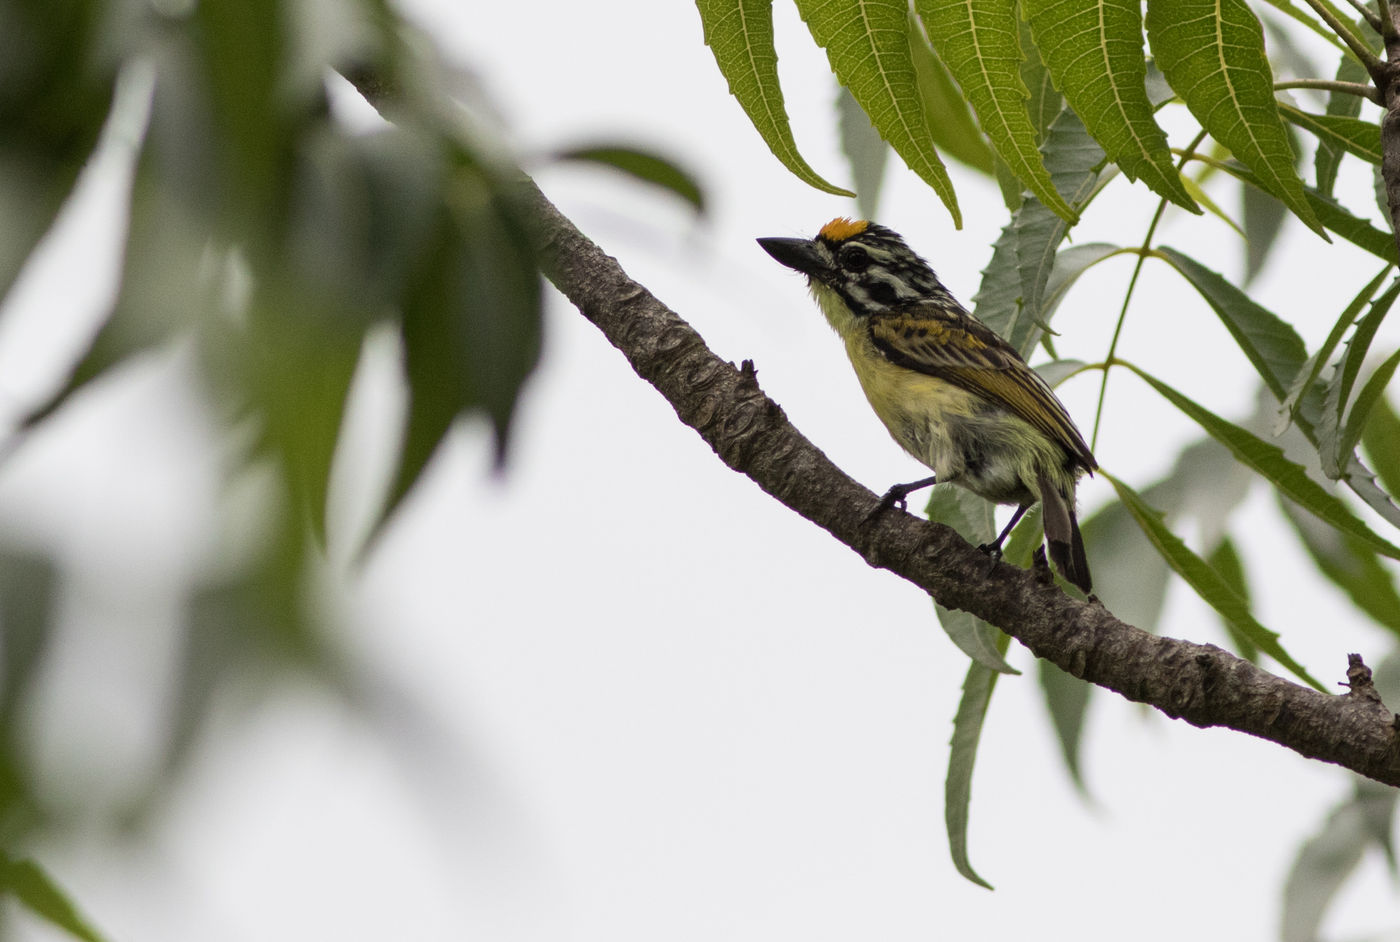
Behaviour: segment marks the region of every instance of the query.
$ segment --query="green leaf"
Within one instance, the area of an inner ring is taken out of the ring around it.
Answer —
[[[1322,413],[1317,426],[1317,444],[1324,474],[1333,479],[1341,477],[1352,449],[1344,445],[1343,420],[1353,387],[1379,326],[1400,294],[1400,280],[1398,280],[1371,304],[1371,308],[1359,322],[1325,390]]]
[[[1199,597],[1235,626],[1236,630],[1300,679],[1323,693],[1330,692],[1306,672],[1278,643],[1279,636],[1258,623],[1249,612],[1248,605],[1203,559],[1192,551],[1166,527],[1159,512],[1149,507],[1135,491],[1102,469],[1101,474],[1111,483],[1124,505],[1171,568],[1187,582]]]
[[[1396,240],[1392,234],[1375,227],[1369,222],[1352,214],[1334,200],[1325,197],[1310,188],[1306,191],[1308,201],[1317,217],[1327,229],[1339,235],[1344,239],[1372,254],[1383,261],[1394,264],[1396,255]]]
[[[626,146],[602,144],[595,146],[570,149],[556,154],[557,160],[597,163],[617,170],[634,178],[670,191],[693,207],[697,214],[703,215],[706,209],[704,193],[696,177],[672,161],[650,152]]]
[[[996,533],[994,515],[995,505],[960,487],[950,484],[938,484],[932,490],[927,509],[929,519],[953,527],[963,538],[976,545],[989,543]],[[949,609],[935,603],[940,624],[956,646],[976,662],[993,671],[1011,674],[1021,673],[1004,660],[1003,653],[1006,649],[1005,636],[999,629],[965,611]]]
[[[930,40],[975,111],[980,124],[996,152],[1022,183],[1056,214],[1073,223],[1078,216],[1055,189],[1038,148],[1039,141],[1027,109],[1028,91],[1019,73],[1022,60],[1016,11],[1010,0],[972,0],[965,4],[944,3],[937,0],[915,0],[915,9],[925,25]]]
[[[1262,270],[1269,254],[1283,230],[1288,218],[1287,209],[1279,200],[1258,187],[1245,185],[1241,187],[1244,227],[1241,234],[1245,236],[1246,264],[1244,284],[1248,285]]]
[[[51,877],[35,862],[27,859],[13,860],[0,853],[0,891],[15,898],[32,912],[76,938],[90,942],[102,942],[103,937],[81,916],[72,902]]]
[[[1323,575],[1342,590],[1359,610],[1393,633],[1400,635],[1400,597],[1389,569],[1380,563],[1374,550],[1363,541],[1328,526],[1280,495],[1280,507],[1298,535],[1305,549]]]
[[[1349,454],[1353,452],[1360,440],[1365,426],[1372,410],[1383,396],[1386,388],[1400,363],[1400,349],[1378,367],[1363,387],[1352,406],[1347,418],[1345,429],[1341,437],[1339,450],[1341,454]]]
[[[451,201],[438,218],[433,239],[404,295],[402,329],[409,394],[409,416],[398,467],[374,534],[378,533],[418,479],[456,417],[478,409],[491,418],[496,432],[498,461],[503,458],[508,429],[520,388],[538,359],[541,323],[541,290],[536,262],[524,222],[506,189],[468,165],[459,170]]]
[[[993,175],[993,153],[976,122],[968,104],[945,65],[928,43],[916,18],[910,14],[910,40],[914,69],[930,132],[935,144],[942,152],[968,166],[989,175]]]
[[[1093,685],[1071,675],[1046,659],[1038,659],[1037,664],[1040,682],[1049,714],[1059,742],[1063,759],[1073,782],[1082,795],[1087,795],[1087,789],[1079,759],[1087,709]]]
[[[1049,279],[1046,283],[1042,308],[1042,319],[1048,322],[1070,289],[1085,272],[1099,263],[1124,251],[1121,247],[1110,243],[1094,242],[1072,246],[1058,251]]]
[[[1400,418],[1384,396],[1372,410],[1371,415],[1363,430],[1362,447],[1374,465],[1381,483],[1393,494],[1400,490]]]
[[[1055,0],[1024,0],[1022,7],[1041,56],[1061,92],[1097,142],[1130,179],[1140,179],[1160,195],[1193,212],[1201,212],[1181,182],[1169,151],[1165,133],[1157,126],[1145,88],[1146,68],[1143,52],[1141,3],[1130,0],[1099,0],[1089,3],[1066,4]]]
[[[105,4],[94,0],[32,5],[7,12],[3,24],[7,53],[0,56],[0,160],[0,219],[0,300],[4,300],[30,253],[51,226],[97,144],[114,96],[116,58],[105,53],[108,11]]]
[[[1026,356],[1038,341],[1047,322],[1045,290],[1056,261],[1056,251],[1068,233],[1069,225],[1032,194],[1024,199],[1010,224],[1015,236],[1018,274],[1021,282],[1021,304],[1007,331],[1007,339]],[[1066,107],[1048,126],[1043,147],[1046,165],[1056,190],[1077,210],[1086,204],[1098,184],[1104,155],[1073,111]]]
[[[797,0],[797,7],[817,43],[827,51],[830,64],[840,82],[849,89],[882,136],[914,172],[933,188],[949,211],[956,226],[961,228],[961,216],[947,171],[934,148],[917,85],[908,33],[906,0],[863,0],[859,2],[829,2],[825,0]]]
[[[1400,292],[1400,278],[1373,302],[1369,311],[1357,324],[1356,331],[1347,342],[1339,372],[1340,400],[1343,407],[1350,399],[1351,392],[1381,323],[1388,314]]]
[[[1228,586],[1245,601],[1247,606],[1250,602],[1247,577],[1244,566],[1233,541],[1226,535],[1206,558],[1207,564],[1218,573]],[[1226,619],[1222,619],[1222,625],[1229,636],[1239,656],[1252,662],[1258,662],[1259,650],[1252,640],[1238,631],[1233,623]]]
[[[0,734],[14,733],[42,668],[44,656],[55,634],[54,608],[57,596],[58,572],[53,560],[46,556],[6,549],[0,552],[0,699]]]
[[[291,175],[285,171],[292,157],[299,123],[312,117],[313,103],[297,101],[292,91],[287,33],[280,27],[283,11],[278,0],[203,0],[194,7],[195,60],[202,68],[200,88],[207,94],[208,117],[212,124],[210,166],[215,171],[220,221],[256,255],[266,252],[275,257],[274,237],[283,221]]]
[[[1199,205],[1225,223],[1246,239],[1247,246],[1250,244],[1244,228],[1225,212],[1198,181],[1186,175],[1182,175],[1181,182],[1191,196]],[[1246,195],[1254,191],[1250,188],[1243,188]],[[1277,201],[1270,198],[1269,202],[1274,205],[1278,205]],[[1248,206],[1246,206],[1246,221],[1248,218]]]
[[[1311,132],[1318,138],[1320,146],[1324,142],[1331,147],[1348,152],[1368,162],[1378,164],[1381,160],[1380,133],[1376,123],[1356,118],[1338,115],[1313,115],[1280,101],[1279,108],[1282,116],[1298,127]]]
[[[1147,6],[1146,29],[1157,64],[1204,128],[1258,175],[1264,188],[1284,202],[1303,221],[1321,235],[1323,230],[1306,198],[1302,184],[1295,171],[1295,159],[1274,97],[1272,72],[1265,52],[1262,26],[1243,0],[1155,0]]]
[[[1029,92],[1028,111],[1033,126],[1042,144],[1052,122],[1065,108],[1064,96],[1056,89],[1051,75],[1040,55],[1028,24],[1022,15],[1018,20],[1020,45],[1023,57],[1020,67],[1021,77]]]
[[[1197,289],[1219,317],[1275,396],[1281,402],[1286,396],[1288,387],[1306,359],[1306,348],[1294,329],[1276,315],[1259,305],[1217,273],[1208,269],[1188,256],[1172,248],[1162,247],[1157,253],[1167,260]]]
[[[970,813],[971,781],[985,715],[999,674],[975,662],[970,664],[962,687],[963,695],[955,715],[948,770],[945,785],[945,818],[952,860],[959,873],[970,881],[988,889],[993,887],[975,872],[971,864],[968,852],[968,826]]]
[[[194,218],[158,171],[156,157],[148,150],[138,167],[133,186],[121,284],[116,302],[61,387],[24,417],[20,426],[27,428],[40,423],[63,407],[74,394],[113,368],[131,358],[158,347],[209,309],[215,284],[201,273],[212,265],[200,264],[210,234],[201,219]],[[226,270],[227,255],[216,259]]]
[[[1374,551],[1395,559],[1400,559],[1400,549],[1378,536],[1337,498],[1312,479],[1304,468],[1286,458],[1281,448],[1216,415],[1149,374],[1131,365],[1133,371],[1228,449],[1243,464],[1257,472],[1282,493],[1330,525],[1363,541]]]
[[[720,71],[727,80],[729,88],[770,150],[795,176],[819,190],[842,196],[855,196],[852,192],[829,182],[816,173],[799,153],[789,122],[778,77],[771,7],[771,0],[697,0],[706,44],[711,48]]]
[[[973,298],[973,313],[976,318],[1019,349],[1025,344],[1027,337],[1023,336],[1011,341],[1008,335],[1013,324],[1022,324],[1029,328],[1034,326],[1029,320],[1020,318],[1021,299],[1021,280],[1015,246],[1014,215],[1012,220],[1001,231],[993,246],[992,256],[983,272],[979,287]]]
[[[1393,501],[1390,495],[1376,484],[1376,477],[1354,453],[1350,457],[1341,479],[1353,492],[1394,527],[1400,528],[1400,509]]]
[[[1316,179],[1316,188],[1319,194],[1331,198],[1343,154],[1343,149],[1320,138],[1314,160]],[[1354,118],[1359,116],[1363,101],[1361,97],[1340,92],[1332,92],[1327,97],[1326,114]],[[1337,81],[1361,84],[1370,82],[1370,78],[1363,65],[1345,49],[1340,55],[1335,77]]]
[[[873,219],[878,215],[879,198],[888,161],[889,148],[871,124],[868,117],[846,88],[838,88],[836,105],[838,133],[841,148],[849,163],[855,183],[857,209],[862,218]]]
[[[1322,345],[1305,363],[1296,376],[1279,408],[1280,421],[1274,428],[1274,436],[1280,435],[1288,426],[1304,398],[1308,395],[1321,372],[1344,335],[1354,322],[1362,307],[1371,300],[1390,270],[1390,266],[1386,266],[1352,299],[1339,317]]]

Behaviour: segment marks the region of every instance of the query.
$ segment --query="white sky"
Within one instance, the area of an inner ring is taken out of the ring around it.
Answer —
[[[1077,797],[1061,765],[1028,654],[1012,649],[1026,676],[1002,679],[990,710],[974,785],[971,855],[994,894],[963,881],[950,865],[943,828],[943,773],[965,659],[944,636],[919,590],[874,569],[724,467],[586,321],[551,295],[544,362],[525,393],[507,474],[492,476],[485,426],[467,427],[435,465],[343,608],[356,655],[416,700],[391,738],[359,726],[314,692],[280,697],[248,722],[229,705],[216,747],[202,756],[149,849],[97,841],[55,849],[54,869],[98,924],[120,940],[488,939],[497,940],[1073,938],[1083,940],[1275,939],[1279,897],[1292,852],[1350,786],[1344,774],[1233,732],[1195,730],[1105,693],[1094,698],[1084,759],[1093,802]],[[714,212],[698,226],[676,202],[593,170],[532,165],[545,192],[651,290],[690,320],[723,358],[756,360],[760,382],[805,433],[873,491],[922,474],[879,427],[801,281],[755,247],[754,236],[808,234],[852,205],[805,187],[769,156],[715,70],[693,5],[611,0],[590,4],[459,4],[406,2],[450,54],[479,72],[526,154],[601,140],[626,140],[672,155],[702,177]],[[106,776],[148,754],[156,732],[132,733],[129,723],[160,685],[172,612],[151,610],[162,586],[177,580],[209,525],[217,452],[176,359],[129,373],[78,406],[0,476],[0,512],[16,534],[62,548],[75,566],[70,642],[54,671],[56,689],[77,704],[43,741],[56,766],[87,750],[109,756]],[[1260,487],[1233,522],[1254,577],[1258,616],[1317,677],[1340,680],[1352,649],[1378,662],[1389,643],[1316,577]],[[1249,367],[1208,308],[1159,266],[1149,266],[1119,351],[1226,416],[1249,410]],[[964,301],[973,293],[1005,211],[988,183],[957,174],[967,227],[958,233],[932,194],[904,171],[891,174],[880,219],[905,234]],[[1129,376],[1115,376],[1096,455],[1107,469],[1139,486],[1153,482],[1196,430]],[[1312,268],[1319,243],[1295,224],[1257,292],[1316,344],[1337,314],[1333,284],[1364,281],[1376,267],[1356,253],[1329,253],[1325,278]],[[355,396],[353,438],[343,455],[332,551],[341,574],[384,464],[392,352],[384,349]],[[833,146],[830,75],[788,4],[776,4],[782,72],[800,146],[817,170],[837,182],[850,177]],[[1102,358],[1131,263],[1121,259],[1087,277],[1056,317],[1063,355]],[[0,332],[3,395],[21,397],[33,331],[59,298],[76,312],[93,303],[39,278]],[[1400,907],[1374,855],[1323,926],[1328,937],[1352,937],[1400,927]],[[1160,237],[1235,277],[1240,246],[1219,224],[1175,215]],[[1092,213],[1076,240],[1140,241],[1153,203],[1120,181],[1112,218]],[[1174,585],[1165,625],[1173,636],[1222,642],[1214,616]],[[1098,383],[1084,376],[1060,391],[1087,433]],[[107,664],[103,684],[78,688],[61,677],[84,664]],[[1106,482],[1081,488],[1085,516],[1109,497]]]

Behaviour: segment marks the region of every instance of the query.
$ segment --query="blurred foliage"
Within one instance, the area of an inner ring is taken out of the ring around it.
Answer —
[[[188,3],[129,0],[0,0],[0,268],[2,300],[102,147],[133,150],[119,289],[65,382],[21,417],[11,448],[99,379],[132,360],[180,346],[197,351],[199,376],[233,447],[228,483],[259,479],[252,548],[229,549],[187,589],[167,737],[144,790],[124,812],[131,824],[143,820],[191,757],[222,690],[252,678],[311,675],[352,703],[362,701],[323,611],[315,603],[315,575],[326,540],[326,505],[347,399],[370,332],[398,334],[408,405],[391,483],[367,541],[384,529],[459,418],[476,413],[489,419],[503,460],[517,398],[540,353],[542,282],[517,188],[523,178],[472,75],[449,67],[385,0],[200,0]],[[54,629],[58,571],[44,556],[0,546],[0,821],[5,849],[19,848],[60,816],[37,777],[35,747],[26,735]],[[604,163],[673,191],[699,210],[705,198],[692,176],[645,150],[603,143],[561,152],[561,159]],[[1,891],[79,937],[93,938],[36,866],[13,864]]]

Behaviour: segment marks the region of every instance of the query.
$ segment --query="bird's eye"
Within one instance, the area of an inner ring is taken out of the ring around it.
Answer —
[[[865,249],[857,245],[848,247],[842,254],[842,265],[849,270],[858,272],[863,271],[869,266],[871,260],[869,255]]]

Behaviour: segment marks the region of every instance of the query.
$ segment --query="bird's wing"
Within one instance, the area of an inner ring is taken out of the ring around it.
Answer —
[[[869,319],[869,330],[874,344],[891,362],[947,381],[991,401],[998,402],[1061,445],[1086,470],[1093,471],[1098,466],[1086,443],[1052,390],[998,334],[965,313],[923,303],[910,310],[873,315]]]

